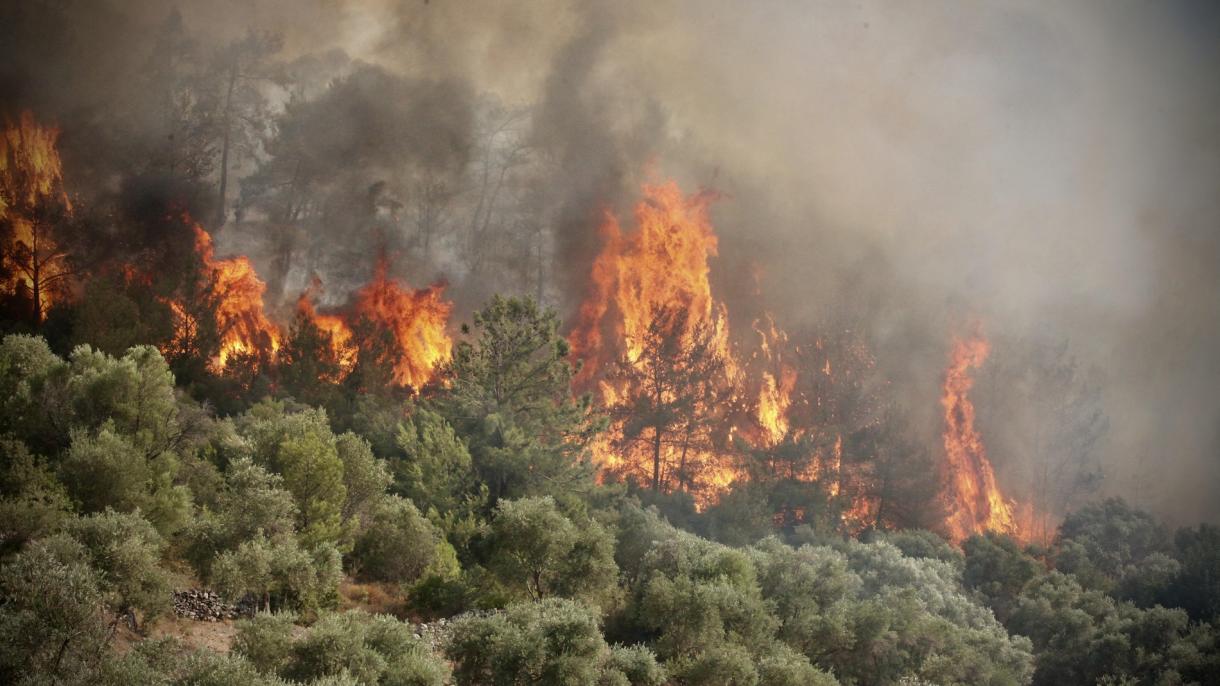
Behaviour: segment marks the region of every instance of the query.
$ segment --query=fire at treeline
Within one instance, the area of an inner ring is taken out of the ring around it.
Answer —
[[[732,3],[724,0],[475,2],[452,0],[186,1],[34,0],[0,5],[0,682],[23,684],[755,686],[1175,685],[1220,683],[1220,528],[1138,509],[1189,488],[1142,473],[1141,444],[1172,451],[1165,427],[1182,428],[1185,464],[1203,452],[1207,368],[1185,384],[1178,354],[1206,347],[1206,325],[1181,317],[1215,276],[1186,256],[1133,259],[1149,242],[1094,227],[1131,211],[1119,180],[1169,193],[1139,174],[1114,174],[1109,123],[1051,86],[1065,38],[1094,36],[1088,9],[1031,8],[1054,40],[987,2],[978,5],[1006,40],[956,16],[883,4]],[[1090,163],[1063,173],[1056,146],[1080,139]],[[1164,266],[1185,265],[1179,282],[1134,294]],[[1088,56],[1123,52],[1073,41]],[[1100,101],[1135,104],[1121,88]]]
[[[728,308],[714,291],[710,277],[719,244],[708,211],[717,198],[712,191],[687,192],[670,180],[644,184],[631,218],[605,212],[589,230],[601,238],[583,298],[566,331],[575,394],[587,394],[606,423],[583,456],[599,469],[601,480],[621,481],[703,510],[738,490],[786,485],[768,504],[777,529],[816,523],[854,536],[871,529],[919,527],[940,531],[955,541],[992,529],[1025,540],[1043,540],[1069,505],[1095,485],[1088,471],[1050,498],[1017,500],[1013,494],[1038,492],[1048,484],[1028,482],[1006,489],[989,460],[971,392],[991,350],[981,321],[947,332],[942,394],[926,401],[940,406],[938,437],[930,444],[904,423],[872,356],[865,332],[835,329],[796,338],[764,310],[745,332],[731,330]],[[304,259],[313,266],[304,287],[292,293],[282,272],[272,290],[246,254],[219,255],[212,233],[243,234],[233,243],[282,240],[296,228],[243,206],[258,201],[223,190],[234,174],[213,167],[227,162],[235,121],[217,123],[217,137],[195,153],[220,157],[195,162],[211,173],[180,181],[185,189],[142,195],[137,214],[98,212],[72,191],[72,175],[56,148],[62,130],[27,109],[7,118],[0,150],[7,328],[42,333],[64,350],[85,343],[117,354],[135,344],[154,344],[199,397],[230,413],[268,395],[323,404],[342,422],[358,396],[394,398],[407,413],[413,400],[443,386],[458,331],[444,281],[417,288],[401,272],[416,262],[403,252],[428,251],[427,223],[404,221],[395,202],[383,213],[383,190],[369,189],[367,278],[340,302],[326,303],[324,255]],[[476,203],[473,233],[500,229],[499,178]],[[293,108],[268,116],[266,150],[274,152],[293,123]],[[1078,455],[1056,455],[1055,470],[1090,468]],[[511,159],[482,160],[498,178],[511,173]],[[251,175],[285,163],[272,152],[265,152]],[[274,269],[292,273],[301,257],[289,249]],[[473,169],[476,182],[489,170]]]
[[[397,407],[400,419],[446,384],[462,317],[495,291],[561,307],[574,395],[587,397],[601,426],[577,459],[591,463],[603,483],[621,483],[693,514],[761,496],[762,517],[780,531],[806,524],[856,537],[866,531],[915,527],[935,530],[955,542],[991,529],[1027,542],[1047,542],[1062,515],[1095,493],[1102,480],[1094,445],[1106,430],[1097,388],[1063,347],[1008,347],[1009,359],[992,364],[987,322],[966,311],[944,332],[941,389],[921,399],[936,421],[912,423],[874,356],[867,327],[831,320],[790,331],[759,294],[734,313],[714,285],[720,247],[710,212],[721,199],[714,188],[687,188],[647,170],[623,214],[607,209],[612,197],[547,198],[547,153],[530,140],[531,110],[486,103],[466,123],[447,120],[466,95],[443,81],[412,81],[366,64],[344,63],[325,84],[284,59],[276,34],[252,32],[213,54],[194,48],[180,17],[171,12],[152,54],[144,102],[158,131],[118,154],[107,140],[105,160],[91,159],[96,121],[77,132],[33,107],[7,107],[0,147],[0,213],[4,330],[42,334],[63,354],[82,343],[116,355],[135,345],[153,344],[169,362],[180,384],[222,413],[240,412],[265,396],[325,407],[339,427],[350,427],[371,404]],[[1003,432],[1002,421],[1037,429],[1037,438],[997,468],[987,450],[988,428]],[[556,205],[565,207],[593,249],[580,257],[555,246]],[[461,125],[474,131],[470,145],[445,140]],[[1016,380],[1037,403],[999,390]],[[72,141],[73,157],[59,153],[63,141]],[[339,124],[346,112],[365,119]]]

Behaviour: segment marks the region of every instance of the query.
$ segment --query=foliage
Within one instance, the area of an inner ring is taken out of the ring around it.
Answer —
[[[297,506],[298,528],[305,544],[336,543],[343,537],[345,526],[351,522],[343,518],[343,509],[347,499],[344,461],[340,458],[337,439],[331,429],[325,411],[310,409],[294,411],[283,403],[267,401],[254,406],[238,420],[238,432],[251,443],[256,462],[281,475],[285,488],[292,494]]]
[[[431,523],[421,515],[411,501],[396,497],[386,497],[372,513],[369,526],[357,541],[351,557],[362,574],[374,580],[410,583],[419,578],[436,563],[438,546],[449,546],[434,529]]]
[[[1202,524],[1197,527],[1180,529],[1175,536],[1175,555],[1181,566],[1179,574],[1173,583],[1169,593],[1173,603],[1185,609],[1193,619],[1210,621],[1215,625],[1220,618],[1220,527],[1209,524]]]
[[[403,686],[441,686],[448,679],[448,670],[442,662],[430,653],[422,642],[413,636],[410,627],[389,616],[351,612],[324,616],[300,639],[294,642],[284,674],[294,679],[304,681],[347,674],[357,683]]]
[[[184,524],[189,514],[190,497],[186,489],[174,483],[178,464],[172,453],[161,453],[149,459],[126,437],[107,424],[95,436],[78,429],[72,433],[71,445],[61,461],[59,472],[68,493],[84,512],[100,512],[109,508],[124,512],[140,511],[163,532],[170,533]]]
[[[71,506],[64,488],[44,461],[32,455],[23,443],[11,437],[0,435],[0,556],[16,551],[29,541],[48,534],[55,530],[68,514]]]
[[[35,542],[0,566],[0,682],[15,683],[25,675],[40,675],[50,680],[58,679],[71,680],[89,672],[104,648],[105,633],[99,612],[102,606],[103,594],[97,573],[89,567],[86,552],[80,544],[67,537],[54,538]]]
[[[502,612],[490,615],[462,617],[453,623],[445,652],[454,665],[454,676],[459,686],[490,684],[512,686],[532,684],[571,685],[596,683],[600,673],[606,669],[607,646],[589,609],[573,601],[557,598],[551,598],[538,602],[523,602],[512,605]],[[608,668],[626,676],[618,661],[611,660]],[[644,667],[641,679],[653,678],[654,671]]]
[[[1054,571],[1033,581],[1019,599],[1009,624],[1012,631],[1030,637],[1037,652],[1037,667],[1033,684],[1096,683],[1108,678],[1111,682],[1127,679],[1140,683],[1188,683],[1213,678],[1220,663],[1215,652],[1216,639],[1210,625],[1191,626],[1186,613],[1181,610],[1157,607],[1143,611],[1127,603],[1119,602],[1097,590],[1086,589],[1072,576]]]
[[[988,532],[984,535],[975,535],[963,542],[965,561],[962,581],[966,588],[980,592],[1001,621],[1007,621],[1018,598],[1027,583],[1045,571],[1041,564],[1020,549],[1015,540],[1002,534]]]
[[[520,589],[529,599],[538,600],[554,596],[586,599],[592,602],[604,601],[612,589],[617,577],[617,569],[614,564],[612,539],[597,522],[588,521],[577,524],[559,511],[553,499],[549,497],[525,498],[514,501],[501,500],[491,524],[491,568],[506,586]]]
[[[239,545],[236,549],[219,554],[212,565],[212,579],[217,588],[234,600],[249,594],[260,600],[264,610],[270,611],[274,599],[277,606],[309,610],[316,609],[332,599],[342,573],[340,555],[333,545],[322,543],[311,549],[303,548],[294,536],[270,538],[261,535]]]
[[[1086,586],[1110,591],[1118,582],[1127,566],[1134,564],[1153,553],[1170,553],[1171,538],[1166,528],[1147,513],[1133,508],[1120,499],[1111,498],[1101,502],[1087,505],[1067,516],[1060,526],[1056,540],[1055,567],[1061,571],[1073,574]]]
[[[148,619],[167,609],[169,604],[169,577],[159,564],[165,543],[152,525],[137,513],[120,513],[108,510],[104,512],[70,520],[64,528],[65,532],[83,545],[91,565],[99,574],[102,589],[108,597],[108,604],[117,612],[134,616],[133,611],[138,610]]]
[[[293,630],[297,617],[293,612],[262,612],[249,619],[242,620],[237,623],[237,633],[233,641],[232,651],[249,661],[258,671],[268,674],[280,673],[287,667],[293,642]]]
[[[554,311],[542,311],[533,300],[496,297],[473,317],[473,327],[479,334],[471,341],[460,341],[455,347],[452,360],[442,373],[446,385],[436,401],[436,408],[466,444],[478,479],[487,485],[491,505],[503,498],[579,492],[591,487],[591,469],[584,457],[585,447],[599,423],[591,416],[588,398],[574,400],[570,389],[572,370],[568,360],[569,346],[558,333],[559,319]]]
[[[420,407],[399,426],[397,441],[401,456],[391,461],[397,491],[417,504],[425,511],[435,511],[439,515],[465,516],[482,507],[487,495],[475,477],[470,454],[462,440],[457,437],[452,427],[442,416],[425,407]]]

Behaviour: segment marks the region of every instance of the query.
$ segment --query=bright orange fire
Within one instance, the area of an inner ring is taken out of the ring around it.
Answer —
[[[237,354],[257,354],[273,359],[281,345],[281,333],[265,314],[263,297],[267,286],[258,276],[248,257],[240,256],[219,260],[215,258],[212,237],[197,224],[193,224],[196,251],[202,261],[207,277],[207,291],[214,308],[214,313],[221,342],[218,356],[211,361],[216,370],[223,370],[230,359]]]
[[[787,334],[776,326],[769,313],[766,317],[767,327],[763,328],[760,320],[753,323],[760,340],[758,357],[765,366],[761,374],[761,387],[758,393],[756,414],[763,445],[775,446],[788,435],[790,427],[789,413],[794,399],[793,395],[797,380],[797,369],[783,357],[788,341]]]
[[[26,293],[31,300],[35,318],[41,322],[57,296],[64,291],[69,273],[64,254],[50,237],[51,223],[57,220],[56,212],[70,213],[73,208],[63,187],[62,163],[57,148],[59,128],[40,125],[29,111],[24,111],[17,123],[7,122],[0,141],[0,226],[5,227],[3,249],[6,274],[3,279],[6,291]]]
[[[1013,506],[1000,491],[982,439],[975,426],[975,408],[968,394],[973,385],[972,370],[979,368],[987,358],[991,347],[986,339],[978,335],[954,340],[944,384],[941,402],[943,407],[945,424],[943,438],[946,460],[947,491],[945,497],[950,511],[946,523],[951,540],[960,542],[971,535],[991,530],[1019,536],[1020,532]]]
[[[699,325],[712,324],[724,341],[724,352],[727,357],[727,324],[724,307],[716,303],[711,295],[709,259],[717,255],[718,243],[707,212],[716,195],[706,192],[685,197],[675,183],[643,186],[644,199],[634,208],[637,230],[625,235],[615,215],[607,212],[600,230],[605,246],[592,267],[592,291],[581,307],[578,325],[571,338],[575,354],[586,362],[581,374],[584,381],[592,378],[622,352],[632,361],[641,355],[640,345],[655,317],[665,308],[677,308],[685,312],[684,331],[674,334],[686,336]],[[608,346],[605,340],[607,327],[614,338]]]
[[[354,367],[358,357],[358,347],[355,342],[353,333],[346,320],[340,315],[319,313],[312,300],[321,288],[321,281],[315,277],[308,289],[301,294],[297,303],[297,313],[320,331],[327,339],[331,354],[338,364],[340,376],[346,376]],[[330,379],[335,382],[341,379]]]
[[[643,198],[635,208],[636,229],[625,233],[614,214],[607,213],[600,230],[605,246],[593,264],[591,291],[580,309],[579,322],[571,336],[574,352],[585,363],[576,382],[580,388],[592,388],[604,406],[614,408],[642,390],[623,387],[606,372],[620,360],[646,376],[655,373],[642,358],[651,329],[667,314],[678,313],[663,324],[674,328],[660,333],[681,352],[695,346],[694,336],[703,336],[708,355],[716,358],[721,381],[728,384],[738,373],[738,365],[730,347],[726,308],[712,296],[709,260],[717,254],[718,244],[707,210],[715,195],[707,192],[685,196],[674,182],[643,186]],[[681,427],[670,427],[670,436],[624,444],[624,420],[615,423],[594,449],[594,458],[604,470],[645,477],[654,476],[660,490],[689,487],[688,472],[696,464],[702,488],[692,492],[700,506],[708,504],[740,474],[729,455],[708,450],[705,439],[695,448]],[[672,402],[677,389],[657,387],[656,404]]]
[[[378,264],[374,280],[363,287],[355,295],[355,316],[372,324],[375,332],[387,332],[394,341],[396,352],[393,362],[393,379],[398,385],[419,389],[433,378],[437,369],[452,358],[452,341],[445,329],[453,305],[443,299],[444,286],[439,284],[423,289],[413,290],[399,280],[387,276],[386,262],[382,259]]]

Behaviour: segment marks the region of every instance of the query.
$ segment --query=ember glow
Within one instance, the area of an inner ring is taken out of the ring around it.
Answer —
[[[35,320],[40,322],[65,288],[69,272],[62,253],[50,236],[49,224],[57,219],[56,214],[70,214],[72,207],[63,186],[63,171],[57,144],[60,133],[58,128],[39,124],[30,111],[24,111],[17,122],[7,122],[0,141],[0,225],[3,229],[5,264],[3,286],[10,293],[19,292],[30,299]]]
[[[1022,537],[1014,506],[1004,496],[1000,490],[982,438],[975,425],[975,406],[968,395],[973,385],[972,371],[982,366],[990,351],[990,345],[986,339],[978,335],[954,340],[945,377],[941,401],[944,412],[944,428],[943,437],[947,490],[945,497],[949,512],[946,525],[952,541],[959,542],[972,535],[990,530]]]

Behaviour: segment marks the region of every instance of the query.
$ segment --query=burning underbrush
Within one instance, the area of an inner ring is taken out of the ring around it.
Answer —
[[[437,370],[450,358],[452,341],[447,332],[451,304],[443,298],[444,285],[415,290],[401,280],[390,276],[385,259],[378,260],[373,279],[353,293],[347,306],[322,312],[315,303],[323,284],[316,278],[297,300],[292,326],[280,325],[269,313],[264,298],[267,288],[246,255],[217,259],[210,234],[185,214],[180,221],[192,230],[199,277],[175,294],[159,298],[173,314],[173,334],[160,348],[169,357],[194,355],[213,347],[209,368],[220,376],[237,364],[257,371],[276,365],[289,339],[298,340],[304,329],[315,341],[309,352],[327,370],[319,375],[333,383],[343,382],[363,360],[366,366],[377,364],[389,370],[389,383],[417,391],[432,380]],[[152,282],[151,277],[128,264],[123,271],[128,281]],[[205,318],[215,334],[209,344],[200,320]]]
[[[573,390],[590,393],[610,427],[593,440],[590,451],[603,479],[626,481],[659,497],[686,497],[701,511],[717,506],[733,490],[751,485],[772,490],[770,520],[779,526],[819,525],[850,532],[914,524],[939,528],[955,541],[990,528],[1021,537],[1028,514],[1005,495],[987,455],[971,401],[972,373],[988,358],[988,342],[980,336],[954,339],[942,390],[943,429],[937,457],[924,456],[893,429],[896,408],[864,335],[846,326],[792,334],[766,309],[731,319],[727,300],[713,290],[712,269],[721,247],[710,217],[714,192],[684,194],[674,182],[644,185],[630,227],[608,212],[598,228],[603,247],[592,264],[589,288],[568,337],[579,366]],[[323,283],[316,277],[291,305],[268,301],[268,287],[247,255],[219,257],[212,236],[186,212],[174,209],[161,219],[160,230],[190,246],[179,270],[126,261],[116,269],[126,289],[145,292],[169,314],[170,330],[157,345],[170,360],[198,360],[216,378],[268,378],[267,393],[288,380],[276,371],[292,367],[308,381],[366,390],[377,385],[421,392],[453,357],[449,323],[452,307],[442,283],[417,290],[395,275],[383,251],[370,278],[339,307],[322,307]],[[9,300],[20,300],[38,324],[54,304],[73,297],[73,265],[57,247],[56,231],[71,211],[56,145],[58,131],[26,115],[7,125],[0,149],[0,215],[6,240],[4,286]],[[922,496],[944,511],[939,522],[915,521],[910,513],[929,508],[906,501]],[[752,322],[734,331],[729,321]]]

